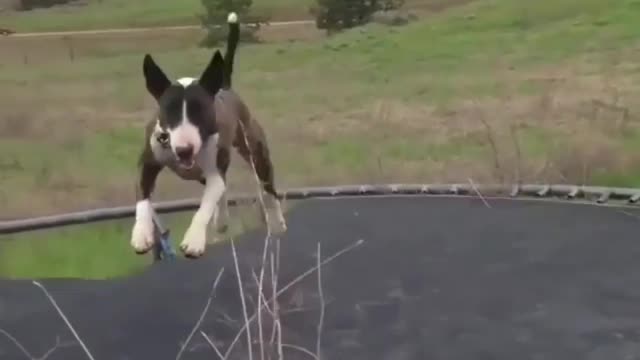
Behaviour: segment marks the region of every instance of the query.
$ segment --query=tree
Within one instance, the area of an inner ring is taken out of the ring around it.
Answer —
[[[404,4],[404,0],[316,0],[316,6],[310,10],[315,19],[317,28],[326,30],[330,33],[366,24],[370,21],[373,14],[378,11],[387,11],[400,8]]]
[[[199,16],[202,27],[207,31],[207,35],[200,41],[200,46],[207,47],[214,47],[226,39],[227,31],[226,23],[228,14],[231,12],[238,14],[240,22],[253,24],[250,26],[241,28],[240,36],[242,41],[257,42],[256,32],[259,30],[261,24],[265,23],[266,19],[250,14],[250,10],[252,5],[252,0],[200,0],[204,9],[204,13]]]

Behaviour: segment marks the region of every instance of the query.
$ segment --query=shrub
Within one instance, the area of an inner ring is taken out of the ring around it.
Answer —
[[[387,11],[397,9],[404,5],[404,0],[317,0],[316,6],[311,9],[311,13],[315,18],[317,28],[326,30],[330,33],[354,27],[363,25],[371,21],[372,15],[379,11]]]

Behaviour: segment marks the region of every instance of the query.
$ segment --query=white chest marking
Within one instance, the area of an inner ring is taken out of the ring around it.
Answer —
[[[187,256],[192,256],[197,257],[204,253],[206,242],[207,227],[211,220],[217,221],[219,211],[218,204],[222,198],[226,189],[226,185],[217,167],[216,160],[218,148],[218,134],[215,134],[207,140],[203,149],[196,157],[196,164],[202,169],[204,177],[206,181],[199,208],[194,215],[191,223],[186,232],[180,247]]]
[[[196,81],[198,80],[196,78],[188,77],[182,77],[177,80],[178,83],[184,87],[186,87]]]

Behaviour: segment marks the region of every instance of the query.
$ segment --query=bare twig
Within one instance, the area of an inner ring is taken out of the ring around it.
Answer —
[[[259,297],[259,301],[263,303],[266,310],[268,311],[270,315],[275,316],[275,315],[271,309],[269,308],[265,294],[262,292],[261,291],[258,295]],[[252,272],[252,273],[254,280],[256,283],[256,285],[259,285],[259,280],[256,274],[255,275],[255,271]]]
[[[516,157],[515,178],[515,184],[519,186],[521,185],[521,172],[522,162],[521,164],[522,159],[521,148],[516,127],[512,124],[510,127],[511,136],[514,144],[515,153]]]
[[[277,301],[274,301],[273,309],[274,321],[272,327],[271,334],[270,343],[272,346],[275,340],[277,323],[279,320],[279,312],[278,305]],[[273,252],[270,255],[270,264],[272,280],[272,293],[273,298],[276,298],[277,284],[277,279],[275,276],[276,272],[275,270],[274,257]]]
[[[277,338],[277,347],[278,359],[281,360],[283,359],[283,351],[282,332],[282,326],[280,321],[278,320],[276,324]]]
[[[44,354],[39,357],[33,355],[12,335],[7,331],[1,328],[0,329],[0,334],[2,334],[6,337],[24,354],[27,359],[32,360],[45,360],[58,349],[72,346],[77,344],[74,342],[60,342],[60,338],[56,336],[56,343],[48,350]]]
[[[225,359],[223,355],[211,339],[202,331],[200,331],[201,336],[203,337],[216,353],[221,360],[225,360]]]
[[[318,294],[320,301],[320,315],[318,324],[317,329],[317,336],[316,351],[317,359],[321,359],[321,344],[323,324],[324,321],[325,307],[324,297],[322,284],[321,260],[321,245],[319,241],[317,247],[317,264],[318,272],[317,270],[318,290]]]
[[[311,357],[316,360],[320,360],[321,359],[310,351],[302,347],[296,345],[290,344],[282,344],[282,347],[287,348],[289,348],[298,351],[307,355]]]
[[[262,183],[258,175],[253,157],[254,156],[251,145],[248,140],[244,124],[240,124],[245,144],[248,150],[249,160],[256,182],[259,202],[266,225],[267,229],[267,234],[264,241],[262,257],[262,261],[258,283],[258,307],[256,312],[249,318],[247,312],[241,283],[239,270],[237,268],[237,256],[235,253],[235,248],[232,239],[232,244],[238,279],[240,283],[241,298],[243,305],[243,310],[245,321],[245,325],[238,333],[230,345],[225,354],[225,359],[229,354],[241,335],[243,331],[247,330],[247,340],[249,344],[249,358],[252,359],[250,324],[257,314],[258,320],[258,325],[260,353],[261,360],[264,360],[264,340],[262,318],[262,310],[263,306],[268,307],[269,302],[264,299],[263,289],[265,265],[267,257],[267,249],[271,243],[271,223],[261,188]],[[279,331],[278,342],[278,348],[279,358],[282,359],[281,335],[281,329],[279,321],[277,298],[277,270],[274,271],[273,260],[273,252],[271,256],[272,285],[274,296],[274,308],[271,312],[274,317],[274,326],[272,330],[271,344],[273,344],[275,331]],[[279,256],[279,242],[278,244],[278,258]]]
[[[317,308],[311,307],[292,307],[294,308],[289,308],[280,311],[280,314],[290,314],[302,312],[308,312],[308,311],[316,309]],[[334,301],[327,301],[325,298],[325,310],[327,305],[333,302]]]
[[[586,156],[582,156],[580,160],[581,160],[582,169],[581,170],[582,174],[581,185],[584,186],[587,184],[587,179],[589,176],[589,163],[587,160]]]
[[[56,341],[56,342],[53,347],[52,347],[40,357],[34,360],[45,360],[51,355],[58,349],[72,346],[77,344],[74,342],[67,342],[63,343],[59,341],[61,340],[57,336]]]
[[[258,305],[257,309],[258,315],[258,331],[260,355],[260,360],[264,360],[264,342],[263,333],[262,314],[262,310],[261,312],[262,306],[261,307],[262,299],[262,295],[260,292],[258,295]],[[259,288],[261,288],[261,284],[260,282]]]
[[[27,358],[32,360],[36,358],[18,341],[18,340],[7,331],[1,328],[0,329],[0,334],[2,334],[10,340]]]
[[[535,176],[534,177],[536,180],[541,177],[544,179],[544,184],[548,183],[548,175],[549,169],[551,165],[550,162],[551,162],[549,152],[547,150],[544,163],[542,167],[535,172]]]
[[[232,236],[230,243],[231,242],[232,251],[237,278],[241,301],[243,310],[243,314],[245,321],[244,329],[246,328],[247,341],[248,351],[248,356],[249,360],[253,359],[252,343],[251,336],[251,332],[249,326],[250,321],[248,316],[244,291],[238,261],[235,245],[235,242]],[[225,355],[225,360],[232,348],[233,342],[227,351]],[[258,306],[261,307],[259,300]]]
[[[264,360],[264,341],[263,336],[261,295],[263,286],[265,264],[267,255],[267,249],[269,245],[272,232],[271,229],[271,223],[261,188],[261,182],[256,169],[253,155],[254,155],[246,133],[246,130],[243,123],[239,122],[245,144],[248,150],[249,160],[257,186],[258,197],[266,225],[267,230],[267,234],[264,241],[262,260],[258,288],[258,306],[257,310],[260,353],[261,360]],[[245,320],[248,319],[246,312],[246,308],[243,299],[243,304]],[[249,329],[247,332],[247,336],[249,343],[249,347],[251,347],[250,334]],[[249,356],[250,360],[252,357],[250,348],[250,352]],[[237,277],[240,277],[239,272]],[[242,294],[241,297],[245,297]]]
[[[263,293],[264,270],[267,254],[267,249],[270,242],[270,225],[271,224],[267,223],[268,234],[264,241],[261,269],[260,270],[260,276],[258,282],[258,306],[257,310],[258,316],[258,331],[259,335],[260,357],[261,360],[264,360],[264,345],[263,330],[261,304]],[[266,208],[263,208],[263,211],[266,212]]]
[[[279,316],[274,311],[269,308],[267,300],[265,295],[262,290],[261,283],[254,271],[252,274],[256,283],[260,289],[258,293],[258,308],[256,312],[258,313],[259,339],[260,337],[259,343],[260,347],[261,359],[264,360],[264,348],[263,325],[261,319],[261,314],[260,310],[263,304],[268,313],[271,315],[274,320]],[[270,263],[271,267],[273,268],[273,263]],[[272,329],[272,335],[273,333],[273,327]],[[275,320],[274,325],[275,327]],[[273,344],[273,342],[270,343]]]
[[[315,271],[321,266],[323,266],[331,262],[340,256],[360,246],[365,242],[361,239],[335,253],[331,256],[322,261],[318,264],[300,275],[290,282],[277,292],[278,296],[296,284],[301,281]]]
[[[490,204],[489,204],[476,186],[471,178],[468,179],[468,180],[473,189],[485,205],[487,208],[491,208]]]
[[[205,306],[202,311],[199,318],[185,341],[176,356],[176,360],[179,360],[192,338],[195,333],[200,326],[206,315],[211,304],[212,300],[215,296],[215,291],[217,287],[222,275],[224,271],[224,266],[218,273],[214,282]]]
[[[624,210],[618,209],[617,211],[623,214],[634,218],[638,220],[640,220],[640,216],[636,214]]]
[[[55,300],[49,293],[43,285],[37,281],[31,282],[36,286],[40,288],[56,310],[67,326],[74,336],[85,352],[87,356],[90,360],[95,360],[91,353],[85,344],[79,336],[65,315],[59,307]]]
[[[319,268],[318,266],[323,266],[331,262],[340,256],[360,246],[365,242],[361,239],[335,253],[331,256],[322,261],[317,265],[311,268],[300,275],[294,279],[282,288],[276,292],[275,296],[268,300],[268,302],[274,301],[279,296],[287,290],[311,274]],[[225,359],[229,354],[234,346],[237,342],[241,335],[244,330],[248,328],[250,322],[254,320],[254,319],[257,314],[254,313],[245,323],[236,336],[227,350],[225,354]]]
[[[502,183],[504,180],[504,175],[503,177],[502,167],[500,163],[499,154],[496,142],[493,135],[493,131],[488,122],[484,119],[482,115],[479,115],[478,118],[481,123],[482,123],[486,130],[487,136],[487,140],[488,140],[492,150],[494,161],[494,165],[496,173]]]
[[[275,316],[274,323],[275,324],[274,333],[277,332],[277,349],[278,359],[281,360],[283,359],[282,332],[282,328],[280,318],[280,308],[279,303],[277,297],[277,287],[278,277],[280,265],[280,240],[276,238],[276,247],[275,268],[275,272],[273,266],[271,268],[272,273],[273,289],[272,291],[273,295],[273,307]],[[273,264],[273,252],[270,257]]]

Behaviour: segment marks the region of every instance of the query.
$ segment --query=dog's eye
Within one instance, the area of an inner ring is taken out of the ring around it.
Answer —
[[[164,145],[168,143],[169,139],[169,134],[164,132],[162,133],[160,133],[157,137],[157,139],[159,143]]]

